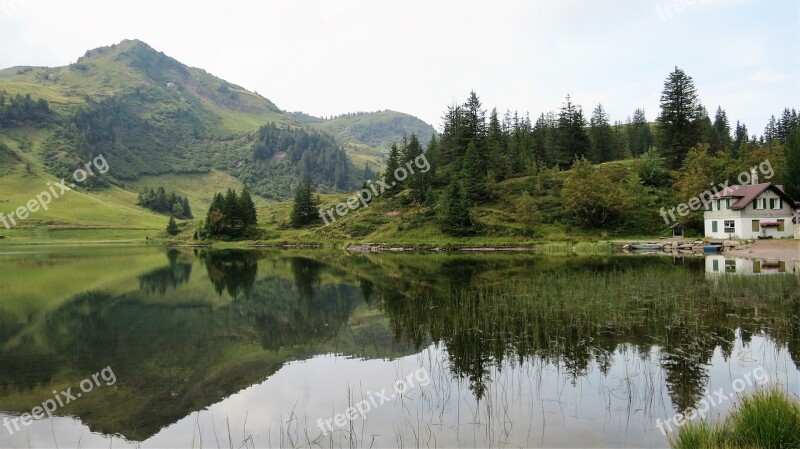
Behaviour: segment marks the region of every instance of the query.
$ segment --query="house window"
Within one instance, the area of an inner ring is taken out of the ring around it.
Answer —
[[[725,207],[726,209],[730,209],[731,205],[731,201],[730,199],[726,199],[725,202]]]
[[[760,220],[752,220],[752,224],[751,231],[757,233],[761,231],[760,224]]]
[[[711,262],[713,262],[713,272],[718,272],[719,270],[719,264],[717,259],[715,259]]]
[[[770,209],[777,210],[782,209],[782,200],[779,198],[770,198]]]
[[[736,273],[736,260],[726,260],[725,263],[725,272],[728,273]]]
[[[712,220],[712,232],[714,233],[718,232],[718,223],[715,219],[713,222]]]
[[[720,204],[720,200],[716,200],[716,209],[717,211],[721,210]]]
[[[783,219],[779,219],[778,222],[778,232],[784,232],[785,230],[785,220]]]
[[[756,198],[754,205],[754,209],[759,210],[767,209],[766,208],[766,198],[758,198],[757,200]]]
[[[724,223],[724,233],[735,233],[735,221],[733,220],[725,220]]]

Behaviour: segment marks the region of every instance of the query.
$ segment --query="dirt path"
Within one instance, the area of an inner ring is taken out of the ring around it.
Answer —
[[[748,246],[742,249],[726,251],[725,255],[732,255],[741,257],[800,262],[800,240],[759,240]]]

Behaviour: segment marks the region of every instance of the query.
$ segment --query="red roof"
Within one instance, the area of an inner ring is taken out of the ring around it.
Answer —
[[[743,209],[762,193],[768,189],[772,190],[791,205],[794,206],[795,202],[778,186],[771,183],[762,183],[750,185],[734,185],[727,187],[710,198],[713,200],[728,198],[735,198],[738,200],[730,206],[732,210]]]

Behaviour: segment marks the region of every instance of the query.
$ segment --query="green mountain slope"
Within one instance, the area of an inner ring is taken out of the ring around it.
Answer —
[[[201,69],[189,67],[135,39],[91,50],[67,67],[16,67],[0,70],[0,212],[9,213],[43,190],[48,182],[70,177],[75,170],[101,153],[109,163],[109,171],[76,188],[73,206],[81,212],[60,207],[33,216],[19,228],[43,226],[108,226],[108,217],[118,215],[127,227],[141,229],[136,238],[162,227],[162,217],[135,206],[138,188],[176,183],[193,189],[176,193],[205,201],[220,187],[240,188],[246,182],[254,193],[266,199],[287,199],[304,171],[313,175],[321,193],[348,192],[361,184],[365,160],[376,170],[388,141],[400,138],[403,133],[433,130],[429,125],[404,114],[387,111],[361,116],[355,129],[346,117],[331,121],[301,119],[303,115],[285,113],[268,99],[212,75]],[[83,207],[81,201],[96,203],[98,199],[108,207]],[[270,125],[270,139],[265,139],[264,128]],[[207,204],[192,204],[200,212]]]
[[[392,143],[400,142],[404,136],[417,135],[424,147],[436,132],[431,125],[414,116],[400,112],[385,110],[383,111],[345,114],[328,119],[310,116],[302,113],[291,113],[292,117],[295,121],[332,134],[343,143],[348,154],[359,169],[368,164],[371,169],[375,171],[383,166]]]

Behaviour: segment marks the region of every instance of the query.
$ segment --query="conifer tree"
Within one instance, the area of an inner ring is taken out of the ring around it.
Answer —
[[[632,119],[628,127],[629,146],[632,156],[638,157],[651,148],[654,144],[654,138],[651,130],[646,118],[645,110],[637,108],[634,112]]]
[[[179,232],[179,228],[178,230],[177,224],[174,217],[170,215],[170,217],[166,230],[167,233],[172,236],[177,235]]]
[[[257,225],[257,215],[256,208],[249,191],[247,187],[245,187],[242,192],[239,198],[239,208],[242,214],[244,225],[247,228]]]
[[[785,161],[785,173],[783,177],[784,188],[787,194],[796,200],[800,200],[800,126],[796,126],[790,134],[784,147]]]
[[[190,207],[189,202],[187,197],[183,197],[182,204],[183,214],[185,218],[193,218],[193,214]]]
[[[412,200],[420,204],[424,202],[426,193],[429,186],[430,171],[423,174],[415,164],[416,159],[423,155],[423,151],[422,146],[415,134],[412,133],[404,152],[403,157],[405,161],[404,166],[409,163],[414,170],[413,175],[409,170],[409,177],[403,184],[410,189],[410,193]]]
[[[585,129],[586,123],[582,110],[579,105],[572,104],[569,94],[558,115],[558,127],[556,131],[556,149],[554,162],[561,167],[564,168],[571,166],[573,160],[577,157],[584,157],[590,150],[590,141]]]
[[[297,186],[295,194],[291,216],[291,224],[293,228],[298,228],[321,221],[317,208],[318,204],[314,197],[312,181],[309,175]]]
[[[676,67],[674,71],[670,73],[665,83],[661,97],[660,114],[657,119],[659,148],[665,158],[667,166],[674,169],[680,168],[690,148],[701,141],[701,130],[700,126],[701,112],[701,106],[693,80],[682,70]]]
[[[510,162],[508,159],[507,151],[508,145],[506,135],[503,130],[498,117],[497,110],[493,109],[490,116],[487,134],[487,170],[496,181],[501,181],[509,177]]]
[[[713,125],[715,140],[712,144],[712,148],[716,151],[722,153],[729,153],[733,144],[731,136],[731,131],[730,126],[726,112],[720,107],[717,108]]]
[[[462,173],[463,181],[463,188],[466,195],[471,201],[478,202],[486,198],[486,178],[480,167],[480,158],[476,147],[474,143],[470,142],[467,147],[467,151],[464,157]]]
[[[395,172],[402,164],[402,154],[396,143],[393,143],[390,149],[383,178],[384,182],[388,185],[394,187],[397,183],[395,176]],[[387,189],[383,194],[385,196],[390,197],[397,193],[398,189]]]
[[[609,122],[609,118],[602,105],[598,104],[594,111],[590,120],[590,136],[592,149],[591,154],[591,159],[594,163],[611,161],[616,158],[618,152],[614,150],[616,146],[612,128]]]
[[[225,195],[222,209],[223,219],[223,232],[225,235],[237,237],[243,233],[245,227],[244,225],[243,216],[238,197],[235,191],[229,188]]]
[[[442,232],[452,235],[467,235],[471,230],[473,225],[470,214],[470,203],[459,181],[456,177],[452,177],[449,185],[443,199],[443,215],[441,225]]]
[[[747,150],[749,139],[748,131],[746,125],[737,121],[736,126],[734,130],[734,136],[732,146],[732,157],[738,157],[744,154]]]

